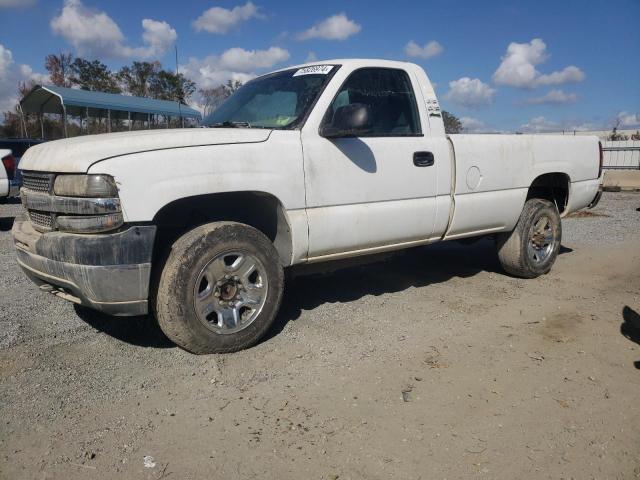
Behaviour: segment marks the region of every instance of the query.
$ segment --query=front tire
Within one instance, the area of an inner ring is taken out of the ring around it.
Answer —
[[[187,351],[198,354],[234,352],[254,345],[266,332],[273,322],[280,306],[284,285],[284,275],[277,251],[267,237],[255,228],[242,224],[230,222],[217,222],[198,227],[185,234],[174,243],[159,279],[155,304],[156,317],[162,330],[168,338]]]
[[[560,249],[562,234],[561,220],[556,206],[550,201],[535,198],[527,201],[514,230],[497,236],[497,246],[499,259],[504,270],[515,276],[523,278],[534,278],[549,272],[556,259]]]

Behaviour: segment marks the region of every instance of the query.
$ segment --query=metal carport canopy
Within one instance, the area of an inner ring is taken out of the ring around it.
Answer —
[[[158,115],[201,119],[200,112],[184,104],[178,104],[178,102],[123,95],[46,85],[37,85],[19,102],[24,113],[52,113],[85,116],[88,108],[90,116],[105,116],[107,111],[111,111],[111,118],[127,119],[131,113],[131,119],[138,120],[146,120],[148,115]],[[106,113],[101,115],[101,111]]]

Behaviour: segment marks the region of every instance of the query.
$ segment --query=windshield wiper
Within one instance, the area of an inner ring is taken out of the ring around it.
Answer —
[[[219,128],[223,127],[238,128],[251,128],[251,124],[249,122],[243,121],[225,121],[223,122],[219,122],[209,125],[210,128]]]

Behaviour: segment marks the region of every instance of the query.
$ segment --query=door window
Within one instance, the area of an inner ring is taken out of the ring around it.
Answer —
[[[346,80],[336,95],[323,120],[323,125],[331,124],[336,110],[342,106],[359,103],[368,105],[371,111],[373,127],[370,133],[360,136],[413,136],[422,134],[415,97],[408,74],[403,70],[383,68],[365,68],[354,71]]]

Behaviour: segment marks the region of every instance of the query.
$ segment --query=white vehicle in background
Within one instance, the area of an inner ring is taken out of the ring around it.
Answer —
[[[278,312],[284,286],[284,268],[303,263],[323,261],[471,237],[494,235],[501,264],[508,273],[529,279],[549,272],[561,245],[561,217],[598,202],[603,157],[596,137],[501,135],[446,135],[438,101],[426,73],[416,64],[378,60],[335,60],[284,69],[252,80],[236,92],[204,122],[211,128],[129,132],[74,138],[34,146],[24,154],[22,200],[28,213],[14,222],[13,234],[20,266],[43,290],[114,315],[138,315],[153,311],[166,335],[181,347],[197,353],[234,351],[255,344],[266,332]]]
[[[12,154],[12,151],[8,149],[0,149],[0,202],[4,202],[8,197],[17,195],[19,191],[19,187],[16,178],[17,163]]]

